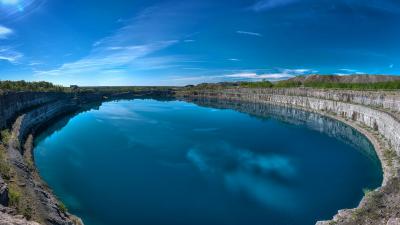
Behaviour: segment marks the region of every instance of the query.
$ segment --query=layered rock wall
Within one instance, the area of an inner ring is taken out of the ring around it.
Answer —
[[[234,89],[194,90],[187,90],[177,93],[180,99],[198,102],[223,102],[254,103],[263,105],[274,104],[314,112],[337,119],[354,127],[370,139],[381,162],[384,173],[384,179],[381,187],[367,194],[362,200],[357,208],[342,210],[330,221],[321,221],[316,224],[321,225],[337,224],[350,225],[358,225],[362,224],[375,225],[386,225],[393,224],[393,221],[400,221],[400,208],[398,204],[400,200],[400,137],[399,106],[400,94],[395,92],[372,92],[325,90],[319,90],[303,88],[283,89],[249,89],[238,88]],[[246,111],[258,110],[255,107]]]
[[[399,156],[400,154],[400,124],[397,119],[383,110],[388,109],[394,111],[400,111],[400,95],[396,93],[374,92],[370,95],[369,92],[341,91],[327,91],[308,89],[294,88],[292,89],[241,89],[213,90],[189,92],[182,92],[179,96],[191,98],[210,98],[252,102],[257,103],[275,103],[298,107],[319,112],[327,112],[339,115],[344,118],[359,122],[379,132],[389,140]]]
[[[62,93],[48,92],[10,92],[6,93],[0,94],[0,129],[3,129],[10,125],[19,113],[26,111],[37,106],[45,104],[70,97],[70,95]]]

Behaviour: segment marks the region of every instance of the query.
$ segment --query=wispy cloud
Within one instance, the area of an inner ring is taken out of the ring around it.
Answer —
[[[235,79],[240,79],[259,80],[263,79],[272,80],[279,80],[291,78],[296,76],[315,72],[314,70],[306,69],[281,69],[277,72],[273,73],[266,73],[258,74],[254,72],[248,72],[229,74],[223,76],[225,77]]]
[[[340,71],[336,73],[333,74],[342,76],[346,75],[359,74],[365,74],[367,73],[354,69],[343,68],[338,70]]]
[[[249,73],[235,73],[237,74],[232,74],[224,75],[224,77],[236,79],[257,79],[255,80],[264,79],[281,79],[294,77],[294,75],[292,75],[284,73],[263,74]]]
[[[272,9],[285,6],[300,1],[298,0],[260,0],[251,6],[251,9],[256,12],[269,10]]]
[[[14,50],[12,47],[6,46],[0,46],[0,61],[2,60],[14,64],[18,63],[19,61],[23,56],[23,54],[19,52]]]
[[[245,71],[239,71],[232,73],[226,74],[228,73],[217,75],[197,75],[199,76],[172,77],[168,80],[169,84],[174,85],[199,84],[199,83],[210,82],[235,81],[257,81],[265,79],[267,80],[274,81],[282,80],[291,78],[299,75],[303,75],[317,72],[316,70],[308,69],[278,69],[273,72],[266,72],[262,73],[254,72],[249,70]]]
[[[93,49],[92,53],[85,57],[77,61],[71,63],[67,63],[56,69],[45,71],[37,71],[37,75],[49,75],[53,76],[60,75],[79,75],[88,74],[91,72],[111,70],[120,67],[126,67],[138,62],[134,62],[140,59],[142,59],[146,56],[152,53],[165,48],[176,43],[176,40],[171,40],[169,41],[160,41],[141,45],[121,46],[108,46],[108,44],[103,43],[102,45],[97,47]],[[157,63],[162,63],[162,60],[158,59]]]
[[[14,5],[19,3],[19,0],[0,0],[0,3],[3,4],[10,5]]]
[[[331,3],[326,5],[330,8],[334,5],[338,4],[350,8],[354,11],[362,12],[366,8],[375,11],[387,13],[400,13],[400,4],[397,3],[397,1],[385,0],[371,0],[367,1],[353,0],[337,0]],[[306,2],[310,2],[305,0],[258,0],[257,2],[250,6],[250,10],[257,12],[266,11],[291,5],[297,3]]]
[[[78,60],[62,64],[57,68],[35,71],[35,76],[48,77],[58,83],[58,80],[63,80],[67,76],[71,81],[73,76],[87,83],[92,83],[89,77],[100,74],[110,74],[109,71],[118,71],[108,76],[104,80],[109,79],[118,73],[118,77],[124,77],[128,80],[133,80],[133,77],[148,71],[177,67],[181,56],[168,54],[159,52],[171,46],[181,43],[195,42],[191,39],[187,39],[186,26],[191,26],[194,21],[188,21],[184,19],[190,14],[195,17],[196,13],[192,11],[197,8],[191,4],[181,3],[172,5],[163,3],[149,7],[143,10],[130,20],[125,20],[121,28],[117,30],[111,35],[96,41],[91,45],[92,49],[88,55]]]
[[[255,32],[253,32],[238,30],[240,31],[236,31],[236,33],[241,34],[253,36],[262,37],[263,35],[259,33]]]
[[[236,62],[240,61],[240,59],[234,58],[230,58],[227,60]]]
[[[12,30],[9,28],[5,27],[1,25],[0,26],[0,39],[4,39],[8,38],[12,33],[13,35],[13,30]]]

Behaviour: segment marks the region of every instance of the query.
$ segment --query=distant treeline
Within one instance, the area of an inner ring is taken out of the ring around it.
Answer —
[[[367,83],[353,83],[323,82],[313,81],[301,83],[302,82],[295,81],[285,80],[287,81],[282,81],[278,82],[273,86],[278,87],[308,87],[312,88],[331,89],[341,89],[364,90],[395,90],[400,89],[400,81],[389,81],[385,82]]]
[[[178,88],[173,87],[159,86],[161,87],[156,86],[152,87],[148,86],[147,87],[143,86],[110,86],[88,87],[81,87],[74,85],[69,86],[71,87],[66,87],[59,85],[55,85],[49,82],[42,81],[38,82],[16,81],[0,81],[0,93],[8,91],[23,91],[58,92],[96,92],[111,93],[120,92],[118,93],[127,92],[150,91],[164,91],[178,89]]]
[[[98,87],[78,87],[78,90],[82,92],[101,92],[105,93],[110,92],[108,93],[121,92],[129,92],[148,91],[166,91],[175,89],[175,87],[159,86],[100,86]]]
[[[52,84],[53,83],[43,81],[37,82],[17,81],[0,81],[0,90],[3,91],[55,91],[59,92],[68,90],[66,88],[61,86]]]
[[[324,89],[340,89],[363,90],[400,90],[400,80],[382,82],[358,83],[342,82],[320,81],[311,80],[307,81],[301,81],[293,79],[274,82],[266,81],[266,80],[255,82],[242,81],[238,82],[205,83],[196,85],[190,85],[183,87],[183,89],[198,90],[209,89],[244,88],[283,88],[304,87]],[[179,90],[182,89],[178,87],[156,86],[151,87],[149,86],[131,86],[87,87],[79,87],[77,86],[65,87],[47,82],[43,81],[39,82],[15,81],[0,81],[0,93],[6,91],[42,91],[46,92],[50,91],[61,92],[73,92],[77,91],[82,92],[124,92],[147,91],[156,91]]]
[[[304,82],[289,80],[282,81],[272,82],[267,81],[251,82],[230,82],[212,83],[208,83],[200,84],[195,86],[191,85],[186,86],[186,88],[193,89],[212,89],[235,88],[241,87],[246,88],[285,88],[304,87],[324,89],[339,89],[362,90],[396,90],[400,89],[400,81],[377,82],[375,83],[348,83],[326,82],[308,81]]]

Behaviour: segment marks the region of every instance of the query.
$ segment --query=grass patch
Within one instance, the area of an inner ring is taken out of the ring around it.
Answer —
[[[6,144],[10,141],[11,137],[11,134],[9,130],[8,129],[4,129],[6,130],[2,130],[0,133],[1,139],[2,142]]]
[[[393,165],[393,161],[396,159],[397,155],[395,151],[390,149],[386,149],[385,151],[384,149],[383,155],[385,160],[387,161],[388,165],[388,166],[392,167]]]
[[[7,159],[7,152],[5,146],[2,144],[0,144],[0,173],[3,179],[8,180],[12,179],[11,178],[11,167]]]
[[[21,193],[18,187],[14,184],[15,185],[11,184],[13,185],[9,185],[8,198],[9,196],[9,205],[16,208],[19,208],[21,197],[22,194]]]
[[[24,209],[22,210],[23,212],[24,217],[29,220],[32,218],[33,214],[33,210],[30,205],[26,205]]]
[[[59,208],[62,213],[66,213],[68,210],[64,203],[60,202],[59,204]]]

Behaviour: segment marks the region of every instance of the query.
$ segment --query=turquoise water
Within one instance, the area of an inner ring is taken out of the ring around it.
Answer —
[[[266,111],[264,116],[253,116],[233,110],[204,107],[180,101],[131,100],[105,103],[100,107],[60,121],[36,138],[35,160],[41,175],[72,213],[81,217],[86,225],[127,225],[131,224],[152,225],[205,225],[259,225],[297,225],[314,224],[317,220],[330,219],[339,209],[355,207],[363,196],[362,188],[374,188],[379,186],[382,180],[381,169],[372,147],[365,138],[344,124],[327,119],[317,117],[314,124],[302,120],[299,113],[294,113],[297,117],[276,112],[270,115]],[[350,133],[334,131],[332,126]],[[322,128],[329,123],[329,129]],[[271,106],[269,110],[277,110]]]

